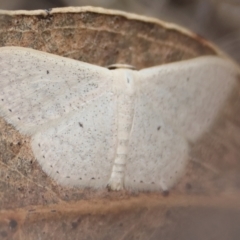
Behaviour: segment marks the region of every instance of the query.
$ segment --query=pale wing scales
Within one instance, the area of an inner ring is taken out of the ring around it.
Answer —
[[[135,104],[135,113],[130,137],[128,158],[126,166],[126,171],[124,184],[126,189],[135,190],[167,190],[174,185],[177,179],[181,177],[185,169],[188,158],[188,147],[187,143],[183,137],[165,121],[152,102],[149,98],[143,95],[138,97]]]
[[[37,131],[46,124],[46,127],[54,126],[59,119],[78,109],[87,102],[99,96],[110,89],[112,80],[111,72],[104,68],[89,64],[26,48],[10,47],[4,47],[0,49],[0,99],[0,115],[4,117],[22,133],[31,134]]]
[[[224,103],[236,84],[236,77],[239,73],[235,66],[230,61],[217,57],[207,56],[189,60],[146,69],[139,71],[139,86],[141,84],[142,94],[147,95],[161,114],[163,118],[185,137],[190,140],[196,140],[211,124]]]
[[[10,47],[0,48],[0,115],[24,134],[31,135],[31,144],[35,156],[43,170],[58,183],[66,186],[99,187],[106,186],[111,172],[116,146],[116,104],[115,97],[112,92],[112,73],[107,69],[65,58],[29,49]]]
[[[39,162],[43,170],[58,183],[64,186],[79,187],[91,187],[95,188],[106,187],[108,181],[111,173],[117,141],[116,104],[114,96],[110,93],[103,95],[99,98],[87,103],[76,112],[55,126],[42,131],[33,136],[31,142],[33,151]]]
[[[215,57],[203,57],[195,59],[161,66],[142,70],[136,75],[136,84],[138,88],[136,95],[135,112],[132,129],[130,137],[129,156],[126,167],[125,184],[126,188],[135,189],[154,190],[161,189],[166,190],[172,187],[184,173],[186,165],[188,161],[188,141],[194,141],[210,127],[217,114],[235,86],[238,72],[234,65],[226,60]]]

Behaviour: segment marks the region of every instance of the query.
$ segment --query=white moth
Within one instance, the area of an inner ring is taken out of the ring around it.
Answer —
[[[44,172],[60,185],[72,187],[86,187],[101,188],[107,186],[116,191],[123,188],[133,190],[167,190],[175,184],[184,173],[188,160],[188,143],[194,141],[208,130],[234,87],[236,80],[237,69],[231,62],[226,59],[214,56],[199,57],[194,59],[148,68],[138,71],[126,69],[111,70],[82,62],[26,48],[12,47],[1,47],[0,52],[0,115],[17,129],[20,133],[31,136],[31,146],[34,154]]]

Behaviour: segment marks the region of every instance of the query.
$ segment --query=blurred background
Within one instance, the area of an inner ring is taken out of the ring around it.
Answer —
[[[240,63],[240,0],[40,0],[36,1],[22,0],[0,0],[0,8],[7,10],[15,10],[24,9],[28,10],[35,9],[43,9],[56,7],[77,6],[96,6],[113,9],[117,9],[140,14],[159,18],[160,19],[178,24],[190,29],[207,39],[212,41],[236,60]]]

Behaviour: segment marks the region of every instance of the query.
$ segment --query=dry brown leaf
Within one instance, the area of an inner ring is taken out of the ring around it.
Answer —
[[[238,239],[239,234],[240,210],[239,196],[240,180],[240,79],[239,84],[209,132],[196,142],[192,143],[190,161],[186,175],[169,194],[155,193],[138,193],[98,191],[90,189],[76,189],[64,188],[56,184],[42,171],[34,157],[29,144],[29,139],[21,135],[10,125],[0,118],[0,239],[148,239]],[[32,48],[76,59],[103,66],[119,63],[123,63],[132,65],[139,69],[155,65],[191,58],[202,55],[214,55],[221,54],[215,47],[196,35],[172,25],[152,19],[115,11],[90,8],[72,8],[54,9],[50,11],[38,11],[0,12],[0,46],[19,46]]]

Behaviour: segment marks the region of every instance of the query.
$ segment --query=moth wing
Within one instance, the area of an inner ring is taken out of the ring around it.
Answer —
[[[87,103],[69,117],[53,127],[44,129],[33,136],[31,142],[33,151],[39,162],[43,170],[58,183],[64,186],[79,187],[88,187],[99,188],[106,187],[111,173],[117,141],[116,106],[116,102],[112,94],[107,93]]]
[[[114,157],[114,147],[116,143],[116,107],[115,99],[111,91],[112,83],[112,78],[111,71],[103,68],[50,54],[28,49],[12,47],[0,48],[0,115],[19,130],[22,133],[32,136],[31,141],[32,148],[35,156],[44,171],[57,182],[63,185],[70,186],[88,186],[99,187],[106,186],[111,172],[112,164]]]
[[[98,97],[102,94],[110,89],[112,78],[110,71],[104,68],[51,54],[25,48],[15,47],[2,47],[0,50],[0,115],[13,125],[21,132],[30,135],[36,132],[41,128],[48,127],[55,124],[70,113],[77,110],[86,103]]]
[[[215,57],[202,57],[194,59],[141,70],[136,75],[137,93],[132,131],[130,136],[129,157],[126,168],[125,184],[126,188],[135,189],[153,190],[160,189],[166,190],[172,187],[184,173],[188,159],[188,141],[194,141],[203,133],[208,129],[213,122],[217,114],[235,86],[237,71],[234,65],[226,60]]]
[[[236,84],[236,79],[239,71],[233,63],[226,59],[212,56],[206,56],[175,63],[167,64],[162,66],[145,69],[139,71],[139,84],[143,94],[149,97],[161,113],[162,117],[167,121],[185,137],[189,140],[195,140],[210,126]]]

